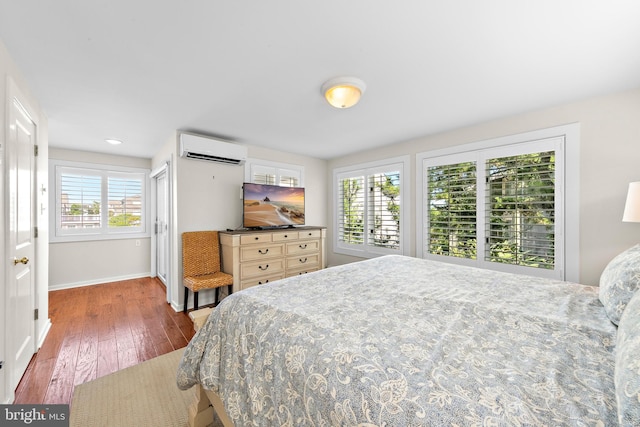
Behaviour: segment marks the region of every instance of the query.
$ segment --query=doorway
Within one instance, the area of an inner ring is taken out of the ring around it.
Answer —
[[[8,259],[5,264],[8,269],[6,295],[6,327],[11,329],[5,331],[7,349],[7,388],[13,393],[37,348],[36,329],[37,318],[35,281],[36,271],[36,255],[35,170],[35,159],[37,147],[37,125],[17,94],[10,94],[9,98],[7,154],[7,180],[8,196],[7,213],[8,217],[7,242]]]
[[[152,172],[150,176],[154,180],[155,194],[154,192],[155,205],[152,211],[155,217],[154,224],[154,231],[155,245],[151,246],[156,248],[152,256],[154,258],[156,277],[165,285],[167,296],[167,302],[171,303],[170,268],[171,270],[170,255],[170,187],[170,164],[167,160],[163,165]]]

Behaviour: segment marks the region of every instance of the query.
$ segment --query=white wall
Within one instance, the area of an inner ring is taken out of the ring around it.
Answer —
[[[54,159],[145,168],[152,170],[169,160],[172,185],[172,213],[173,227],[170,231],[170,281],[171,303],[175,309],[181,309],[183,301],[181,254],[181,234],[186,231],[205,230],[221,230],[240,227],[242,208],[240,191],[244,178],[244,167],[179,158],[177,133],[167,136],[167,140],[159,152],[151,159],[133,158],[89,152],[50,148],[49,158]],[[60,289],[68,287],[86,285],[151,275],[152,253],[152,238],[140,239],[105,240],[82,242],[50,243],[49,289]],[[326,161],[277,151],[247,144],[250,158],[300,165],[304,166],[306,194],[306,218],[309,225],[328,226],[326,206],[327,188]],[[213,302],[214,292],[201,291],[199,304]],[[135,246],[135,240],[141,240],[141,246]],[[101,253],[99,258],[94,253]]]
[[[172,171],[174,190],[173,204],[175,229],[172,235],[172,305],[177,309],[182,308],[183,300],[181,250],[181,234],[186,231],[235,229],[241,226],[242,204],[241,197],[241,187],[244,180],[244,167],[183,158],[179,157],[177,134],[170,137],[158,155],[154,157],[152,168],[157,167],[169,157],[174,156]],[[307,225],[328,226],[326,204],[327,191],[326,187],[327,177],[326,161],[246,144],[250,158],[300,165],[305,168],[306,220]],[[200,291],[199,304],[203,305],[214,301],[214,291]]]
[[[602,270],[616,254],[640,241],[640,224],[621,223],[628,182],[640,180],[640,88],[632,91],[604,96],[524,114],[517,115],[421,138],[332,160],[328,164],[330,172],[337,167],[406,154],[411,155],[414,166],[416,153],[578,122],[581,128],[579,213],[580,229],[580,283],[597,285]],[[335,265],[354,261],[356,258],[336,254],[333,250],[333,230],[328,231],[328,263]],[[415,249],[415,212],[412,212],[411,226],[412,232],[411,247]],[[334,204],[330,198],[327,214],[328,218],[333,214]],[[415,171],[411,170],[411,182],[415,183]],[[329,174],[328,189],[330,194],[332,186]],[[411,198],[415,200],[415,188]]]
[[[7,86],[9,78],[15,83],[27,103],[29,111],[38,125],[37,143],[40,151],[39,155],[36,159],[36,188],[48,188],[48,127],[47,118],[36,99],[31,93],[25,79],[17,68],[5,46],[0,39],[0,239],[3,243],[0,247],[0,258],[2,262],[2,278],[0,284],[0,292],[2,303],[0,318],[0,360],[6,361],[7,357],[5,343],[6,337],[5,333],[10,326],[5,316],[8,311],[5,306],[9,269],[5,269],[8,263],[9,256],[6,235],[8,219],[6,215],[8,191],[6,187],[6,140],[8,131],[6,121],[7,113],[6,109],[8,100]],[[36,192],[36,199],[37,213],[36,220],[39,231],[39,236],[36,240],[35,259],[36,264],[35,279],[35,294],[36,300],[35,307],[39,309],[39,319],[36,323],[36,336],[40,345],[44,338],[50,324],[48,317],[48,293],[47,289],[48,277],[48,202],[46,193]],[[7,390],[8,383],[5,379],[7,369],[0,369],[0,404],[12,400],[13,390]]]
[[[50,249],[49,289],[52,290],[150,276],[150,238],[137,238],[135,239],[122,239],[49,243]],[[62,149],[50,147],[49,158],[54,159],[108,165],[132,167],[150,169],[151,160],[138,158]]]

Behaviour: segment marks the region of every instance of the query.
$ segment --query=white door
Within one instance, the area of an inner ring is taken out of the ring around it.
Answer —
[[[151,175],[156,181],[156,190],[155,223],[156,245],[156,275],[165,285],[167,292],[167,302],[171,301],[169,278],[170,261],[169,256],[169,193],[168,164]]]
[[[9,114],[9,137],[7,145],[7,159],[9,198],[8,211],[9,215],[8,240],[9,268],[11,269],[8,281],[8,307],[7,326],[11,326],[7,333],[7,353],[9,357],[9,385],[11,390],[15,389],[36,350],[34,309],[35,311],[35,298],[34,279],[35,275],[34,260],[35,249],[34,234],[34,198],[35,194],[34,183],[34,173],[36,134],[36,125],[15,97],[11,102]]]

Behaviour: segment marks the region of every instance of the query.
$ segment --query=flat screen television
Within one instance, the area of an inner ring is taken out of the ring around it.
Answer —
[[[243,183],[243,228],[262,228],[291,227],[305,224],[305,190],[301,187],[284,187],[271,185],[250,183]]]

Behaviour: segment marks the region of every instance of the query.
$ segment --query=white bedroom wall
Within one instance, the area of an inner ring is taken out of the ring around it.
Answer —
[[[242,210],[241,187],[245,176],[244,167],[177,157],[177,186],[179,232],[208,229],[223,230],[229,228],[234,229],[240,227]],[[310,225],[326,225],[326,161],[277,151],[251,145],[247,145],[249,158],[299,165],[304,166],[306,195],[306,222]]]
[[[173,249],[174,258],[177,262],[174,276],[173,299],[172,304],[176,309],[183,306],[181,251],[181,234],[186,231],[235,229],[241,226],[242,205],[241,196],[241,187],[244,180],[244,167],[183,158],[176,156],[175,163],[175,186],[174,209],[176,213],[176,225]],[[306,221],[307,225],[327,226],[326,198],[327,194],[327,176],[326,161],[318,159],[278,151],[252,145],[246,144],[249,158],[299,165],[304,166],[306,198]],[[214,292],[205,290],[200,292],[199,304],[203,305],[214,301]],[[174,138],[175,149],[171,152],[178,153],[177,134]],[[153,162],[159,164],[160,160],[157,155]]]
[[[579,123],[581,136],[580,151],[580,188],[579,201],[580,241],[580,282],[597,286],[601,272],[611,258],[623,250],[640,242],[640,224],[625,223],[621,221],[628,183],[640,179],[640,89],[603,96],[532,112],[516,115],[416,139],[331,160],[328,165],[329,172],[337,167],[406,154],[411,155],[414,166],[416,153],[443,148],[572,123]],[[328,249],[328,260],[331,265],[353,262],[356,258],[335,254],[330,242]],[[412,241],[411,246],[415,255],[415,212],[411,212]],[[333,200],[329,200],[327,215],[332,215],[334,207]],[[411,171],[411,182],[415,183],[415,170]],[[332,186],[330,175],[327,188],[330,194]],[[326,241],[332,242],[333,236],[330,232]],[[411,197],[415,200],[415,188]]]
[[[49,244],[50,251],[49,288],[51,290],[122,280],[140,277],[148,277],[150,273],[150,238],[138,238],[71,242],[58,242]],[[151,169],[151,160],[147,159],[81,151],[69,150],[50,147],[49,158],[52,159]],[[141,242],[139,246],[135,245],[137,241]]]
[[[143,159],[109,155],[97,153],[51,148],[49,158],[54,159],[147,168],[152,170],[170,159],[173,190],[173,210],[172,215],[174,222],[171,247],[171,262],[172,306],[178,310],[182,305],[181,233],[185,231],[208,230],[223,230],[240,226],[242,207],[240,191],[244,178],[244,167],[187,159],[179,157],[177,133],[168,136],[164,145],[152,159]],[[151,239],[141,239],[141,247],[135,246],[135,239],[59,243],[51,243],[50,289],[55,289],[92,284],[135,277],[143,277],[150,275],[151,257]],[[307,224],[312,225],[327,226],[327,216],[326,161],[308,157],[247,145],[250,158],[302,165],[305,171],[306,202]],[[213,293],[201,292],[200,303],[205,304],[213,301]],[[102,257],[91,256],[98,250]]]

